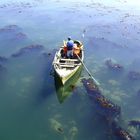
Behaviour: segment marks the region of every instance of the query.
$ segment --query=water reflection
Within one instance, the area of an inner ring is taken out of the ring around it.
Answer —
[[[82,69],[82,68],[78,70],[73,77],[72,77],[67,81],[65,85],[63,85],[60,79],[57,75],[56,72],[54,76],[55,86],[56,92],[58,100],[60,103],[63,103],[67,97],[68,97],[72,94],[75,87],[75,85],[78,80],[78,79],[80,76]]]

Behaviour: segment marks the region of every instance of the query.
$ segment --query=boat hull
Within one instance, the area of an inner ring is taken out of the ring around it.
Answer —
[[[62,85],[65,85],[73,82],[73,80],[77,80],[77,77],[78,79],[82,70],[82,65],[79,66],[68,75],[64,77],[60,76],[58,72],[56,71],[55,70],[55,75],[57,78],[58,80],[59,78],[59,83],[60,81]]]

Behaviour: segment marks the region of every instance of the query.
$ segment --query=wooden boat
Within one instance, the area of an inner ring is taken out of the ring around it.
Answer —
[[[65,50],[66,44],[64,40],[64,45],[61,47],[60,48],[58,52],[56,52],[53,63],[55,73],[59,78],[61,81],[63,85],[68,82],[71,78],[75,76],[76,73],[81,70],[83,62],[84,56],[83,48],[83,44],[80,41],[76,40],[74,42],[74,47],[75,45],[73,52],[74,50],[74,54],[73,58],[67,58],[65,54]]]

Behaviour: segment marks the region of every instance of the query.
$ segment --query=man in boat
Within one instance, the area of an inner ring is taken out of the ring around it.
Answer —
[[[66,45],[67,47],[67,56],[68,58],[72,58],[73,56],[73,51],[74,41],[70,38],[72,37],[68,37],[68,40]]]

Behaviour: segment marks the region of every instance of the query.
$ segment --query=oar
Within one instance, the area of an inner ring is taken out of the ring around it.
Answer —
[[[84,67],[88,74],[92,79],[95,83],[95,84],[100,85],[100,83],[93,77],[84,63],[77,54],[76,55]]]

